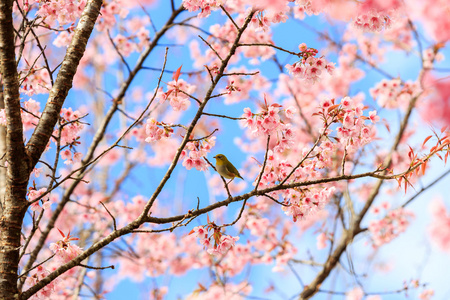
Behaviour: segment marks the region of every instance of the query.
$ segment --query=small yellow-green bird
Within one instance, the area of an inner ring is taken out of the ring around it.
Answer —
[[[228,184],[236,177],[240,178],[244,180],[232,163],[228,161],[228,160],[225,155],[221,154],[218,154],[212,158],[216,158],[216,166],[215,166],[218,173],[222,176],[227,179],[232,179],[226,184]]]

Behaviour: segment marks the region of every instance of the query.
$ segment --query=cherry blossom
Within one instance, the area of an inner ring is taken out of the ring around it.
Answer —
[[[433,218],[431,223],[428,228],[428,231],[430,235],[430,239],[443,251],[449,251],[450,247],[450,215],[444,204],[442,200],[438,199],[431,202],[429,208]]]
[[[369,229],[374,247],[379,247],[385,244],[390,242],[397,237],[401,233],[405,232],[410,222],[414,218],[414,214],[410,211],[403,208],[399,208],[392,210],[387,211],[388,207],[387,202],[384,202],[381,207],[385,211],[385,216],[377,220],[371,220],[369,225]],[[377,214],[381,214],[381,211],[375,207],[374,210]]]
[[[66,263],[73,259],[77,256],[82,252],[82,249],[76,245],[75,244],[71,244],[71,241],[78,240],[78,238],[72,237],[70,235],[70,231],[67,235],[67,236],[63,234],[63,232],[59,230],[60,233],[63,237],[63,239],[51,244],[50,245],[49,249],[53,251],[57,258],[58,259],[64,263]]]
[[[300,52],[298,55],[303,58],[292,65],[287,64],[286,67],[288,69],[289,73],[298,78],[304,79],[306,83],[311,84],[316,83],[321,77],[322,73],[326,71],[330,74],[332,74],[334,69],[334,64],[328,62],[322,57],[317,58],[316,56],[318,52],[315,48],[307,48],[304,43],[299,45]]]
[[[12,15],[13,30],[6,22],[0,23],[2,88],[0,116],[0,192],[3,216],[0,246],[18,250],[0,252],[0,261],[12,261],[0,275],[10,288],[0,292],[38,299],[73,299],[88,295],[97,298],[114,298],[124,282],[149,286],[140,295],[147,298],[226,299],[290,297],[309,299],[322,292],[339,293],[343,298],[379,300],[399,293],[425,300],[441,294],[440,287],[425,274],[418,279],[391,263],[387,244],[401,235],[409,238],[409,225],[420,226],[422,202],[416,199],[450,156],[448,85],[444,58],[448,53],[448,2],[437,0],[435,5],[415,0],[332,0],[263,0],[259,1],[227,0],[140,1],[24,0],[2,8],[1,15]],[[446,256],[450,245],[449,213],[444,200],[431,201],[426,239]],[[231,153],[244,179],[225,184],[212,166],[211,157],[217,153]],[[408,280],[379,289],[378,272],[391,272]],[[198,272],[204,274],[181,289],[179,283]],[[360,262],[371,262],[366,276],[361,276]],[[262,284],[254,284],[257,276],[263,278]],[[399,55],[406,63],[397,65]]]

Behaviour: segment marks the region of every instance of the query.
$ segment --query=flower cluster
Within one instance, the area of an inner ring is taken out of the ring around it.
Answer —
[[[428,226],[428,231],[431,241],[438,246],[441,250],[445,251],[450,252],[450,213],[446,208],[442,200],[434,200],[430,205],[430,209],[432,216],[432,223]]]
[[[179,79],[171,81],[167,84],[168,87],[166,92],[163,92],[162,87],[158,92],[157,96],[160,100],[161,104],[167,100],[168,100],[174,111],[187,110],[190,105],[189,97],[185,94],[191,94],[195,91],[196,87],[187,83],[182,79]]]
[[[39,211],[43,209],[46,209],[50,207],[51,203],[49,200],[49,196],[47,194],[46,196],[30,205],[30,209],[33,211]],[[46,188],[42,188],[38,190],[37,191],[35,187],[30,187],[28,192],[27,194],[29,202],[32,202],[38,198],[46,192],[47,190]],[[41,201],[43,203],[42,208],[40,205]]]
[[[391,25],[391,21],[390,17],[386,14],[381,12],[372,11],[367,12],[362,14],[356,17],[353,23],[354,26],[365,31],[375,32],[379,32],[390,27]]]
[[[70,236],[70,232],[66,237],[64,234],[61,230],[58,229],[63,238],[64,239],[60,240],[55,243],[51,243],[50,246],[50,250],[52,250],[55,254],[58,260],[59,260],[63,263],[66,263],[70,261],[79,255],[82,251],[82,249],[76,245],[70,243],[71,241],[78,240],[78,238],[72,237]]]
[[[72,153],[71,149],[69,148],[65,148],[65,149],[61,151],[60,155],[63,160],[64,160],[64,164],[68,165],[72,165],[70,164],[81,162],[82,158],[82,153],[78,152]]]
[[[122,55],[126,57],[133,53],[133,52],[137,52],[141,51],[147,45],[149,41],[149,31],[144,27],[140,27],[134,36],[129,37],[119,34],[116,35],[113,40],[116,48]]]
[[[201,244],[206,248],[209,254],[214,255],[226,254],[230,248],[235,246],[235,242],[239,240],[238,236],[234,237],[226,235],[220,232],[220,230],[214,223],[210,223],[205,228],[202,226],[198,226],[193,229],[190,234],[195,233],[195,236],[201,239]],[[212,229],[213,233],[210,237],[208,232]]]
[[[198,15],[199,18],[204,18],[209,16],[213,10],[215,10],[219,9],[221,5],[225,4],[225,0],[183,0],[182,5],[190,12],[192,12],[200,9],[201,11]]]
[[[286,5],[283,7],[273,9],[269,9],[265,11],[260,11],[257,13],[255,13],[248,27],[253,27],[255,32],[262,31],[268,31],[271,23],[285,23],[288,17],[286,13],[289,11],[289,7]]]
[[[40,103],[32,99],[28,99],[30,100],[24,102],[24,110],[21,111],[21,115],[23,126],[23,130],[25,131],[31,129],[35,127],[39,120],[38,117],[39,117],[41,113],[39,112],[40,108]],[[7,122],[6,120],[5,109],[1,109],[0,112],[0,125],[5,126],[6,126]]]
[[[363,116],[364,105],[361,102],[357,97],[353,98],[348,97],[344,97],[340,104],[337,116],[338,116],[338,121],[341,125],[337,130],[338,137],[341,144],[346,147],[346,151],[353,153],[359,148],[373,140],[373,129],[365,124],[365,120],[370,120],[372,124],[379,121],[376,111],[369,112],[369,117]],[[326,99],[321,102],[322,108],[333,106],[333,101]]]
[[[304,19],[305,17],[305,13],[310,16],[313,15],[318,15],[321,11],[322,6],[315,4],[315,2],[314,1],[306,0],[295,0],[296,7],[295,5],[293,9],[294,11],[294,17],[300,19]]]
[[[56,287],[58,283],[58,279],[52,281],[41,289],[34,295],[35,299],[49,299],[51,295],[55,292]],[[46,277],[50,274],[50,271],[46,270],[42,265],[38,265],[34,274],[27,278],[29,286],[33,286]]]
[[[60,121],[61,125],[61,138],[60,142],[62,146],[69,145],[75,146],[81,143],[78,141],[80,137],[79,135],[84,127],[83,123],[80,120],[81,114],[78,110],[74,111],[70,108],[61,108],[61,117]],[[57,129],[53,134],[57,137],[59,135]]]
[[[288,69],[289,73],[298,78],[304,79],[306,83],[311,84],[317,82],[322,74],[325,70],[331,75],[334,69],[334,63],[328,63],[324,57],[315,57],[318,52],[316,49],[307,47],[306,44],[303,43],[299,45],[300,53],[296,54],[302,59],[297,62],[291,65],[287,64],[285,67]]]
[[[79,1],[71,0],[62,1],[56,0],[52,0],[48,1],[42,1],[39,9],[37,14],[43,18],[44,18],[46,23],[53,26],[54,21],[57,20],[60,26],[71,23],[73,23],[80,17],[83,10],[86,4],[87,0],[77,0]]]
[[[40,110],[40,103],[32,99],[28,99],[30,100],[24,102],[24,107],[26,111],[22,110],[21,115],[24,128],[24,130],[34,129],[34,128],[39,120],[35,117],[41,115]]]
[[[110,2],[104,2],[101,9],[99,18],[97,22],[98,22],[97,30],[104,31],[111,28],[117,24],[116,17],[117,15],[123,18],[128,14],[128,11],[123,3],[121,3],[121,0],[114,0]]]
[[[376,214],[380,214],[383,209],[387,212],[384,217],[378,220],[371,220],[368,228],[371,235],[372,240],[374,247],[378,247],[391,242],[395,238],[406,230],[409,224],[410,220],[414,217],[414,213],[401,207],[393,210],[388,211],[390,206],[388,202],[384,202],[379,206],[373,207],[372,212]]]
[[[162,122],[158,122],[153,118],[148,118],[145,127],[145,132],[147,136],[144,140],[148,143],[160,140],[163,138],[168,138],[174,133],[173,128]],[[160,126],[162,127],[157,127]]]
[[[315,213],[326,205],[331,197],[334,193],[336,187],[326,187],[322,189],[318,188],[301,189],[297,190],[294,189],[289,191],[289,195],[285,199],[285,203],[288,206],[282,206],[282,210],[286,213],[285,214],[292,217],[295,223],[298,219],[303,219],[307,216]]]
[[[425,289],[418,295],[418,299],[423,300],[431,300],[434,295],[435,294],[433,289]]]
[[[70,108],[61,108],[60,128],[53,131],[53,137],[58,137],[60,145],[63,148],[60,154],[65,164],[69,165],[75,162],[80,162],[82,158],[82,153],[75,151],[75,146],[79,145],[80,133],[83,130],[84,126],[80,120],[82,117],[78,110],[74,111]]]
[[[25,74],[25,79],[24,77],[20,88],[20,92],[30,96],[37,94],[47,94],[50,90],[50,77],[47,69],[43,68],[39,68],[33,67],[34,68],[24,70],[20,73]]]
[[[444,54],[443,56],[442,52],[438,52],[438,48],[432,49],[434,48],[429,48],[423,51],[424,67],[425,68],[432,68],[434,62],[439,62],[443,60],[444,58]]]
[[[282,106],[276,103],[268,105],[266,100],[262,113],[252,113],[251,108],[245,108],[242,116],[244,119],[244,127],[246,127],[250,130],[252,135],[256,136],[263,135],[276,135],[278,139],[277,144],[274,148],[274,151],[278,152],[282,152],[286,149],[288,149],[295,144],[294,141],[295,135],[290,125],[283,122],[279,113],[283,112],[286,118],[291,119],[296,110],[293,106],[286,109],[281,109]]]
[[[399,79],[386,80],[384,79],[377,84],[374,88],[370,89],[370,93],[373,98],[378,100],[378,104],[383,107],[393,109],[400,107],[402,108],[406,108],[412,98],[418,95],[421,91],[420,87],[418,83],[409,81],[404,83]]]
[[[231,43],[227,45],[220,41],[211,41],[212,48],[216,49],[221,57],[225,57],[229,51],[230,47],[237,35],[237,31],[236,28],[232,22],[228,21],[223,25],[217,24],[210,26],[210,32],[214,35],[224,37],[222,38]],[[250,62],[250,64],[257,64],[261,61],[267,60],[274,56],[276,52],[274,48],[265,46],[256,46],[252,47],[240,47],[239,50],[248,58],[253,58]],[[241,42],[247,44],[267,44],[271,45],[275,43],[272,40],[272,36],[269,30],[263,31],[247,30],[242,33]],[[209,48],[206,52],[207,56],[214,60],[212,70],[216,64],[220,65],[220,63],[217,59],[217,55]],[[241,15],[237,20],[238,24],[244,21]]]
[[[68,46],[73,38],[74,32],[73,28],[69,28],[71,29],[68,31],[64,31],[60,32],[53,42],[53,45],[59,48]]]
[[[203,140],[192,142],[187,143],[186,148],[182,151],[180,159],[184,158],[182,165],[189,170],[193,168],[193,167],[200,171],[207,170],[208,165],[204,159],[203,159],[212,148],[215,144],[215,137],[211,137]]]

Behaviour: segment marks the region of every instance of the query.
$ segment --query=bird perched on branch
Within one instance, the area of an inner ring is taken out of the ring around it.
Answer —
[[[222,154],[218,154],[212,158],[216,158],[216,166],[215,166],[218,173],[223,177],[227,179],[232,179],[226,184],[228,184],[236,177],[243,179],[241,175],[240,175],[238,171],[231,162],[229,162],[226,156]]]

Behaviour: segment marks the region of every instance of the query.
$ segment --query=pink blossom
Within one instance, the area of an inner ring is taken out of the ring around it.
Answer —
[[[351,98],[349,97],[344,97],[341,102],[342,107],[345,109],[352,109],[353,107],[353,102]]]
[[[196,233],[196,237],[201,237],[205,238],[207,236],[207,232],[204,228],[203,226],[196,226],[198,227],[194,227],[193,231]]]
[[[42,209],[40,205],[42,203],[44,204],[43,207],[44,209],[47,208],[50,203],[46,205],[45,204],[45,203],[49,202],[49,196],[48,194],[39,200],[40,201],[35,201],[35,200],[43,195],[47,190],[46,188],[42,188],[38,190],[36,190],[32,188],[31,187],[28,193],[27,192],[29,202],[35,202],[31,204],[30,209],[34,211],[39,211]]]
[[[443,251],[450,252],[450,214],[444,203],[441,199],[431,201],[429,209],[433,217],[431,223],[428,227],[428,231],[432,242],[436,245]]]
[[[263,218],[249,217],[246,223],[247,228],[250,229],[250,234],[260,236],[264,235],[268,227],[270,222],[268,218]]]
[[[378,32],[391,26],[391,21],[390,17],[386,14],[377,12],[372,10],[372,11],[367,12],[357,16],[353,23],[355,27],[361,29],[365,31]]]
[[[369,224],[369,231],[371,235],[374,247],[378,247],[390,242],[399,235],[405,231],[409,225],[410,220],[414,217],[413,213],[403,208],[398,208],[394,210],[387,211],[385,217],[377,220],[371,220]],[[386,210],[390,208],[386,205],[382,204],[381,207]]]
[[[60,156],[61,154],[61,158],[65,160],[73,158],[72,157],[72,152],[70,151],[71,150],[66,148],[65,150],[61,151]]]
[[[379,105],[383,107],[392,109],[400,107],[405,109],[408,105],[410,100],[421,92],[421,88],[420,88],[418,83],[414,82],[406,82],[403,85],[399,79],[394,79],[389,81],[387,80],[383,80],[377,84],[374,88],[370,89],[370,93],[372,97],[377,99]]]
[[[72,244],[71,245],[71,241],[76,240],[78,240],[78,238],[70,237],[70,233],[66,236],[60,231],[59,231],[63,237],[63,239],[58,241],[55,243],[51,243],[49,248],[54,252],[56,256],[62,263],[66,263],[78,256],[82,251],[83,250],[76,245]]]
[[[185,149],[184,159],[182,165],[189,170],[195,167],[199,171],[204,171],[208,169],[208,165],[203,158],[211,151],[215,144],[215,137],[214,137],[200,141],[197,143],[190,142],[186,145],[186,149],[190,150],[188,153]]]
[[[33,172],[36,178],[40,176],[40,175],[43,171],[43,170],[42,166],[41,168],[35,168],[34,167]]]
[[[328,239],[325,233],[323,232],[322,232],[315,238],[317,239],[317,243],[316,245],[318,250],[320,250],[325,249],[327,245],[326,242]]]
[[[51,272],[46,269],[41,265],[40,265],[32,272],[31,276],[27,277],[28,285],[32,286],[36,284],[43,279],[48,276]],[[34,295],[37,299],[49,299],[55,292],[56,287],[59,281],[58,279],[51,281],[50,283],[46,285]]]
[[[208,17],[211,13],[212,10],[217,10],[220,6],[224,4],[226,2],[223,0],[183,0],[182,4],[189,12],[195,11],[200,9],[201,11],[198,15],[199,18],[203,18]]]
[[[418,299],[424,300],[428,300],[432,299],[432,296],[434,296],[434,290],[432,289],[426,289],[424,290],[419,294]]]
[[[346,300],[362,300],[364,296],[364,294],[363,290],[359,287],[355,287],[355,288],[346,293]]]

